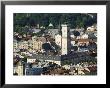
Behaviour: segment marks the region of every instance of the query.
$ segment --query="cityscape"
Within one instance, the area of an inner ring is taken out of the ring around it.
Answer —
[[[13,74],[14,76],[37,75],[88,75],[97,75],[97,14],[95,13],[14,13],[13,15],[14,19],[13,40]]]

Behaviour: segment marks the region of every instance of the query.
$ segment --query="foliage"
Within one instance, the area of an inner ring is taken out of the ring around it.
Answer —
[[[79,36],[81,34],[77,31],[73,31],[73,33],[75,36]]]
[[[17,32],[21,32],[25,33],[25,31],[22,31],[28,29],[31,27],[33,27],[33,26],[38,28],[43,27],[48,28],[50,23],[54,24],[53,25],[53,28],[59,28],[59,25],[64,24],[65,24],[65,23],[70,25],[70,28],[75,28],[77,27],[82,28],[80,27],[87,28],[85,27],[90,26],[94,24],[95,23],[97,23],[97,14],[95,13],[84,14],[78,13],[15,13],[14,16],[14,31]],[[24,27],[27,26],[27,28]]]
[[[27,57],[25,56],[22,60],[22,61],[27,62]]]
[[[43,45],[42,43],[42,48],[46,50],[44,51],[52,50],[51,45],[48,43],[44,43]]]

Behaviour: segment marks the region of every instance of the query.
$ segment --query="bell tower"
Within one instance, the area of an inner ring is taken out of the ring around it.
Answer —
[[[70,42],[71,44],[70,39],[70,28],[65,24],[60,26],[62,26],[61,32],[62,30],[62,33],[61,44],[62,42],[61,47],[62,51],[62,55],[68,54],[70,50]]]

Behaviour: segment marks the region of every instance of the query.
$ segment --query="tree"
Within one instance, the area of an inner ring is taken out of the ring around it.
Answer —
[[[22,61],[27,62],[27,56],[23,56],[25,57],[22,59]]]
[[[43,45],[42,43],[42,48],[46,50],[44,51],[52,50],[51,45],[48,43],[44,43]]]
[[[81,34],[77,31],[73,31],[74,36],[79,36]]]
[[[84,13],[15,13],[14,16],[14,31],[17,31],[16,26],[22,27],[26,26],[30,27],[33,26],[37,26],[37,24],[39,25],[38,28],[42,26],[46,28],[47,29],[50,23],[52,23],[54,28],[59,28],[60,25],[61,27],[61,24],[69,24],[70,28],[74,28],[78,27],[81,28],[81,27],[85,28],[94,24],[95,23],[97,23],[97,14],[95,13],[86,13],[88,14]]]

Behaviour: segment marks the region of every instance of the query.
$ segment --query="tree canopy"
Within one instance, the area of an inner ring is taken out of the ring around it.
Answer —
[[[15,13],[14,16],[14,23],[15,31],[18,30],[19,27],[23,27],[28,26],[28,27],[35,26],[39,27],[44,26],[42,27],[48,28],[49,24],[52,23],[54,28],[59,28],[59,25],[62,24],[66,23],[70,25],[70,28],[82,27],[86,28],[85,27],[93,25],[95,23],[97,23],[97,14],[95,13],[86,13],[88,14],[84,13],[85,14],[79,13]]]

